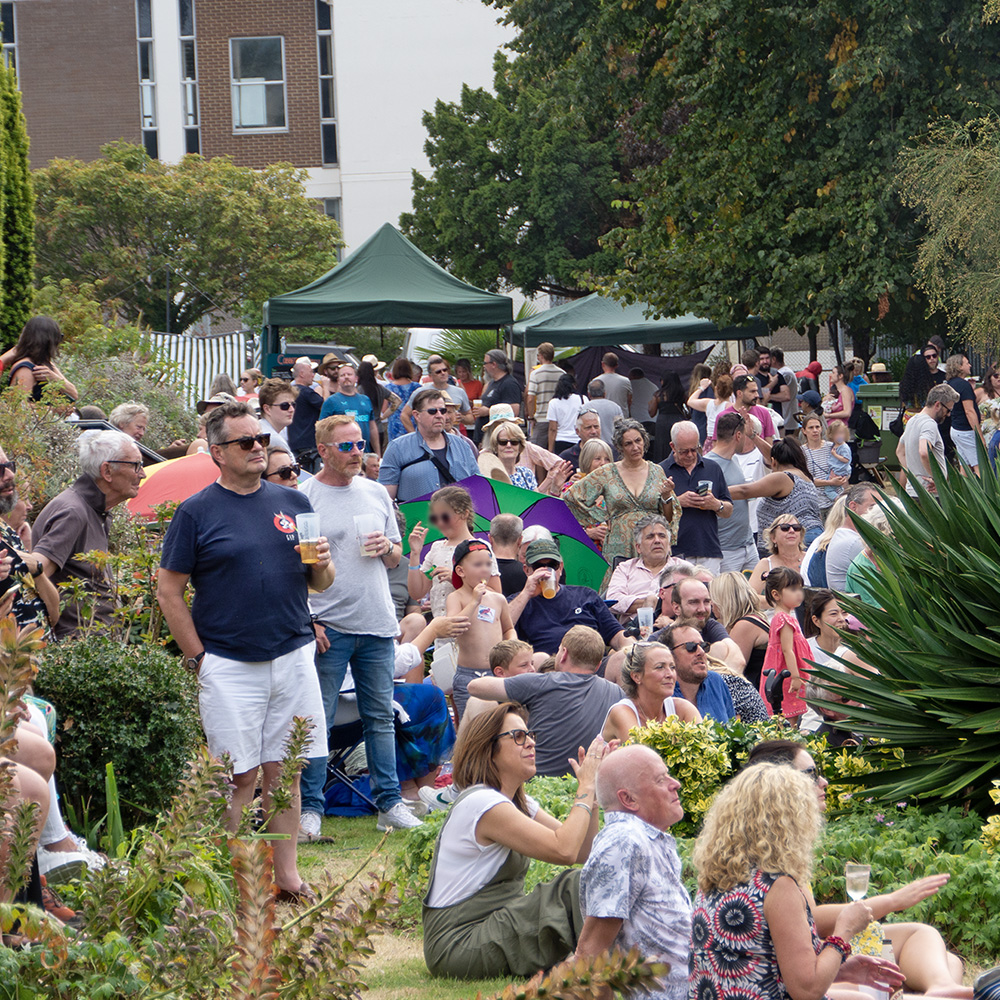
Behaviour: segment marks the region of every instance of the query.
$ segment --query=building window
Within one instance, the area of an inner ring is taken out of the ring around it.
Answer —
[[[140,118],[142,141],[148,155],[153,158],[158,158],[158,145],[154,59],[151,8],[151,0],[136,0],[138,74],[140,93]]]
[[[334,54],[331,9],[329,0],[316,0],[320,110],[320,118],[322,161],[324,166],[339,164],[338,151],[335,96]]]
[[[200,141],[197,62],[194,11],[194,0],[179,0],[179,12],[181,59],[182,113],[186,153],[195,154],[200,153]]]
[[[274,131],[286,129],[286,115],[283,46],[283,37],[260,37],[256,38],[234,38],[230,41],[233,121],[235,131]]]
[[[0,38],[2,38],[2,52],[3,62],[6,67],[16,69],[15,3],[3,1],[0,5]]]
[[[342,230],[341,211],[341,198],[336,197],[322,199],[322,208],[326,216],[334,220]],[[338,261],[342,260],[343,254],[343,247],[337,249],[337,257]]]

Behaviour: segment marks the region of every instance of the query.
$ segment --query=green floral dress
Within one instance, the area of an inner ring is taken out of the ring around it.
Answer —
[[[638,495],[632,495],[622,478],[616,463],[610,462],[596,469],[573,485],[563,496],[571,511],[585,528],[607,522],[608,531],[602,547],[602,553],[610,567],[602,584],[601,593],[605,591],[611,573],[617,561],[632,558],[638,554],[634,542],[634,530],[639,521],[652,514],[662,514],[671,526],[671,545],[676,544],[681,508],[675,497],[662,501],[660,490],[667,477],[659,465],[647,461],[648,474],[642,490]]]

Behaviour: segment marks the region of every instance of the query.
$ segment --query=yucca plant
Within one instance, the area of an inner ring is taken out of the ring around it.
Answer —
[[[816,669],[830,689],[862,703],[863,707],[834,706],[849,716],[844,728],[886,741],[883,748],[903,750],[905,757],[896,767],[882,765],[882,771],[864,776],[866,791],[884,800],[912,798],[929,805],[965,801],[974,807],[987,805],[992,780],[1000,778],[1000,480],[979,443],[979,477],[952,469],[947,481],[935,464],[936,498],[917,483],[918,498],[883,499],[893,535],[884,535],[863,520],[854,520],[878,567],[870,574],[871,590],[882,609],[849,598],[841,603],[867,626],[863,633],[845,637],[845,643],[878,672],[853,677],[828,669]]]

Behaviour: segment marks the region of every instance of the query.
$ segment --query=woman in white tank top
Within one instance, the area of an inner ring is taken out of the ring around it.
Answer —
[[[632,645],[626,655],[619,683],[626,696],[609,710],[604,722],[601,735],[608,741],[613,739],[626,740],[630,729],[644,726],[652,722],[662,722],[666,717],[675,715],[684,721],[701,722],[701,715],[692,703],[674,694],[676,679],[672,654],[666,646],[656,642],[644,642]]]

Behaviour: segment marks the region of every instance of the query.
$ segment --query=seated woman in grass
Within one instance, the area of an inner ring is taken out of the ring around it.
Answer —
[[[974,988],[963,985],[963,966],[960,958],[949,951],[940,933],[929,925],[915,922],[874,923],[861,930],[851,944],[856,954],[872,938],[878,946],[883,938],[892,948],[894,959],[904,976],[906,992],[964,1000],[972,1000]],[[796,741],[779,739],[761,742],[751,749],[745,768],[761,764],[784,764],[811,778],[821,811],[825,811],[827,781],[804,745]],[[950,875],[943,873],[917,879],[891,892],[865,898],[874,921],[881,921],[890,914],[903,911],[934,895],[948,882]],[[813,907],[816,926],[820,937],[833,933],[846,904],[825,904]],[[833,989],[839,989],[843,981],[837,974]]]
[[[586,861],[598,824],[594,785],[599,765],[608,748],[600,737],[570,762],[580,786],[567,818],[561,824],[524,793],[524,783],[535,775],[535,741],[521,706],[506,702],[467,721],[460,731],[453,758],[453,778],[461,792],[452,805],[436,844],[423,911],[424,956],[432,975],[467,979],[503,976],[527,977],[564,959],[574,950],[583,924],[579,896],[579,869],[567,870],[525,895],[524,878],[532,858],[564,866]]]

